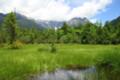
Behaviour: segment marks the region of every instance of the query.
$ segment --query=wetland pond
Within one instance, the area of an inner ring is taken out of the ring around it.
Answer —
[[[98,80],[98,75],[95,67],[89,67],[91,68],[79,69],[74,70],[72,69],[58,69],[53,72],[46,72],[40,75],[36,75],[31,78],[31,80]]]

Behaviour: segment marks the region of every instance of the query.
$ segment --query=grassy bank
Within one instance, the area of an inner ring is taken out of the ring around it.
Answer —
[[[53,53],[50,52],[50,45],[46,44],[42,44],[38,45],[39,44],[35,44],[33,45],[25,45],[20,49],[13,50],[8,48],[7,46],[0,48],[0,80],[26,80],[30,75],[40,73],[47,70],[53,70],[57,68],[63,68],[67,66],[68,65],[77,65],[86,66],[90,66],[94,65],[99,54],[103,53],[106,54],[108,50],[108,52],[114,51],[115,49],[116,48],[120,48],[120,45],[87,45],[69,44],[65,44],[67,45],[61,44],[56,44],[57,52]],[[119,53],[120,51],[119,49],[118,49],[117,49]]]

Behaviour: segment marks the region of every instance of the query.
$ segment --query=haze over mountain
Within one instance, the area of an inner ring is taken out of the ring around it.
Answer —
[[[53,28],[58,27],[56,28],[62,27],[62,26],[64,22],[65,21],[53,21],[41,20],[37,20],[31,19],[25,16],[18,13],[16,13],[16,17],[18,22],[18,25],[22,27],[29,27],[27,28],[31,27],[44,28]],[[71,26],[77,26],[77,25],[81,24],[81,25],[86,23],[90,21],[86,18],[74,18],[68,21],[66,21],[67,24]],[[4,14],[0,13],[0,23],[2,23],[4,18],[6,15],[7,14]]]

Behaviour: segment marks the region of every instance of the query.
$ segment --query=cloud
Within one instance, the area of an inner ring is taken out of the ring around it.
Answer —
[[[91,18],[98,14],[99,13],[105,10],[107,6],[111,3],[112,3],[112,0],[0,0],[0,12],[7,13],[14,10],[16,7],[16,11],[22,14],[32,18],[46,20],[59,20],[57,21],[64,20],[68,20],[74,17],[84,17]]]
[[[69,18],[76,17],[89,17],[87,18],[92,17],[101,12],[104,11],[107,6],[108,5],[113,1],[110,0],[89,0],[88,2],[82,3],[84,4],[73,9],[69,15]]]
[[[93,23],[96,23],[97,21],[97,19],[93,19],[95,18],[89,20]]]

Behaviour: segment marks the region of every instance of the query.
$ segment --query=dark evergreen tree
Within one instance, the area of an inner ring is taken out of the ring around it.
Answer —
[[[16,40],[16,36],[17,32],[16,33],[17,25],[16,16],[14,12],[12,12],[8,14],[7,15],[4,20],[3,25],[4,30],[6,33],[6,37],[9,37],[7,38],[10,44],[14,44],[12,43]]]
[[[93,24],[89,23],[87,23],[82,27],[81,36],[81,43],[87,44],[91,43],[89,44],[96,43],[96,28]]]
[[[62,29],[65,36],[69,31],[69,27],[67,23],[65,21],[61,29],[61,31]]]

